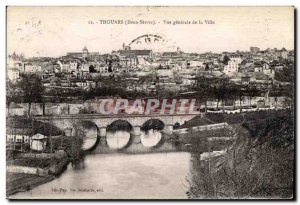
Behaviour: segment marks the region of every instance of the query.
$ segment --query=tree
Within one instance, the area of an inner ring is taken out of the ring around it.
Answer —
[[[241,103],[243,96],[243,90],[242,86],[239,86],[235,84],[230,84],[228,87],[227,96],[228,98],[233,100],[233,109],[237,108],[236,107],[235,102],[235,100],[239,99],[240,101],[240,106],[241,108]]]
[[[207,64],[205,64],[205,71],[209,71],[210,69],[209,65]]]
[[[18,83],[17,87],[21,90],[21,97],[23,102],[28,103],[28,115],[30,115],[31,109],[31,104],[34,103],[43,102],[42,96],[44,91],[44,88],[42,84],[41,79],[38,75],[34,74],[24,74],[21,79]]]
[[[212,88],[212,81],[211,79],[204,76],[197,76],[197,87],[196,85],[195,90],[198,91],[199,101],[200,102],[203,100],[205,104],[205,114],[207,111],[207,101],[211,98]],[[201,107],[201,103],[198,104],[200,104],[200,109]]]
[[[230,58],[226,55],[225,55],[222,62],[223,64],[227,65],[230,60]]]
[[[251,102],[252,98],[258,95],[259,91],[256,87],[247,87],[245,93],[246,91],[246,95],[249,96],[249,102],[250,106],[252,106]]]
[[[214,92],[214,96],[217,100],[217,108],[218,110],[219,102],[220,101],[222,102],[223,112],[225,111],[225,102],[230,96],[230,88],[232,85],[229,80],[229,78],[220,78],[222,79],[218,79],[215,86],[213,90]]]
[[[16,85],[11,82],[12,81],[7,81],[6,86],[6,104],[8,111],[8,116],[10,112],[9,107],[10,109],[10,104],[13,102],[17,102],[18,100],[18,89],[16,89]]]
[[[222,94],[219,88],[218,86],[217,88],[216,84],[213,88],[213,95],[214,97],[217,101],[217,105],[216,109],[219,110],[219,101],[221,100],[221,96]]]
[[[233,137],[232,143],[227,147],[227,151],[221,156],[213,157],[208,160],[201,160],[199,156],[192,159],[190,171],[192,176],[187,180],[190,184],[190,188],[187,193],[189,198],[220,199],[272,199],[276,198],[281,199],[292,199],[294,190],[294,139],[293,130],[294,124],[292,116],[287,113],[287,115],[279,116],[274,116],[271,121],[267,118],[263,119],[258,114],[256,118],[259,122],[255,120],[248,121],[238,124],[230,124],[231,130],[226,134]],[[198,152],[193,155],[197,156]]]
[[[89,72],[92,73],[96,73],[97,72],[94,66],[92,65],[90,65],[89,68]]]
[[[240,87],[238,91],[238,95],[240,107],[240,112],[242,112],[242,100],[244,99],[245,95],[245,88],[244,87]]]

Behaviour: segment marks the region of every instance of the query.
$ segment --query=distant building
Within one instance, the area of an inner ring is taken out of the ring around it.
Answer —
[[[183,53],[179,52],[163,52],[162,55],[164,57],[171,57],[169,58],[177,57],[181,57],[181,54]]]
[[[18,55],[14,52],[13,54],[9,55],[8,54],[7,63],[7,67],[10,68],[16,68],[20,70],[20,72],[23,68],[23,63],[24,57],[19,55]]]
[[[60,72],[70,72],[70,62],[63,60],[58,60],[57,63],[58,64],[60,68]]]
[[[31,137],[30,148],[33,150],[39,151],[43,151],[46,147],[47,143],[47,136],[43,135],[39,133],[36,134]]]
[[[205,66],[203,62],[198,60],[190,60],[189,64],[190,62],[190,67],[193,68],[193,67],[200,68],[204,68]]]
[[[250,50],[251,54],[255,54],[259,52],[260,50],[260,48],[256,47],[250,47]]]
[[[78,66],[78,62],[74,61],[70,62],[70,70],[77,70],[79,65]]]
[[[196,77],[193,75],[186,75],[182,76],[182,84],[185,85],[195,85],[197,82]]]
[[[86,46],[84,46],[84,49],[83,47],[82,52],[68,52],[66,55],[70,57],[81,57],[85,58],[88,57],[95,56],[99,55],[99,52],[89,52]]]
[[[280,56],[285,59],[289,58],[288,57],[288,51],[284,48],[283,47],[280,51]]]
[[[242,59],[240,55],[230,55],[229,57],[231,61],[234,61],[238,63],[239,65],[242,61]]]
[[[254,72],[263,72],[263,66],[260,64],[255,64],[254,67]]]
[[[118,53],[120,56],[127,56],[142,57],[151,58],[152,56],[152,50],[142,49],[144,50],[131,50],[131,47],[129,46],[125,46],[124,42],[123,45],[122,50],[119,50]]]
[[[15,150],[23,150],[23,145],[28,144],[30,144],[30,137],[32,134],[32,130],[30,129],[25,129],[17,128],[7,127],[6,132],[6,142],[10,149]]]
[[[86,46],[85,45],[82,51],[82,57],[87,57],[89,54],[88,50]]]
[[[18,69],[14,68],[8,68],[7,72],[7,76],[10,80],[14,82],[18,79],[20,78],[20,71]]]
[[[138,59],[136,55],[132,53],[124,53],[120,55],[120,64],[122,67],[131,68],[136,67],[138,63]]]
[[[125,56],[132,55],[136,57],[152,57],[152,50],[120,50],[119,53],[120,56]]]
[[[42,67],[40,65],[36,65],[32,63],[27,63],[29,64],[25,64],[24,67],[24,73],[33,73],[40,72],[42,71]]]
[[[239,68],[239,61],[234,60],[230,60],[229,62],[228,60],[228,64],[224,66],[224,72],[225,74],[230,75],[234,73],[238,72]]]

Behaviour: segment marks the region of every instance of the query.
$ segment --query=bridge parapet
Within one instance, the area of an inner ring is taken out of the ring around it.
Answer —
[[[117,115],[109,116],[105,115],[87,114],[84,114],[80,115],[71,115],[49,116],[38,116],[34,118],[37,120],[53,121],[53,122],[60,127],[71,127],[78,122],[83,121],[89,121],[94,122],[97,126],[99,128],[103,127],[107,127],[109,125],[113,122],[121,119],[126,121],[130,123],[133,127],[136,126],[140,126],[140,127],[147,121],[152,119],[156,119],[160,120],[166,125],[173,125],[176,123],[182,124],[186,121],[190,120],[196,116],[198,115],[196,114],[188,114],[164,115],[153,114],[149,115]]]

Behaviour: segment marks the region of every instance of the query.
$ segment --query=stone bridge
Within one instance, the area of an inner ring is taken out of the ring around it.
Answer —
[[[56,126],[62,130],[69,131],[68,135],[72,136],[75,135],[74,130],[82,123],[87,122],[91,123],[95,125],[97,130],[97,140],[96,145],[93,149],[97,153],[106,153],[110,150],[107,142],[108,140],[108,130],[107,128],[115,122],[120,121],[120,120],[129,123],[130,127],[132,128],[130,132],[130,142],[131,146],[126,146],[127,152],[147,152],[150,148],[145,147],[141,138],[142,131],[141,130],[144,124],[151,120],[158,120],[164,124],[163,130],[158,131],[165,136],[172,134],[174,125],[181,125],[186,122],[190,120],[200,114],[184,114],[162,115],[158,114],[138,115],[118,114],[120,115],[108,115],[86,114],[78,114],[76,115],[68,115],[46,116],[35,116],[35,119],[41,121],[46,121],[52,123]],[[172,150],[175,148],[171,146],[168,148],[162,146],[161,151]],[[168,146],[166,142],[165,146]]]

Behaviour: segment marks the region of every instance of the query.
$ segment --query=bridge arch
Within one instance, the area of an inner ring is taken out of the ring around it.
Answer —
[[[158,145],[161,141],[163,137],[162,132],[165,126],[165,124],[162,120],[158,119],[149,119],[142,125],[141,130],[141,143],[146,147],[154,147]]]
[[[93,122],[88,120],[84,120],[82,121],[78,121],[74,124],[73,131],[72,130],[73,135],[82,136],[83,136],[83,140],[82,149],[84,151],[92,150],[93,149],[97,146],[99,139],[99,129],[97,125]]]
[[[124,120],[116,120],[107,126],[106,131],[107,131],[106,136],[106,141],[109,148],[114,149],[121,149],[125,148],[130,145],[131,140],[131,132],[133,129],[133,127],[128,121]]]
[[[69,127],[65,127],[63,130],[64,137],[65,136],[70,137],[74,135],[73,131],[74,131],[73,127],[67,126]]]
[[[157,130],[163,130],[165,126],[165,124],[162,120],[158,119],[150,119],[145,122],[143,124],[141,128],[141,130],[146,132],[147,131],[152,129]]]

